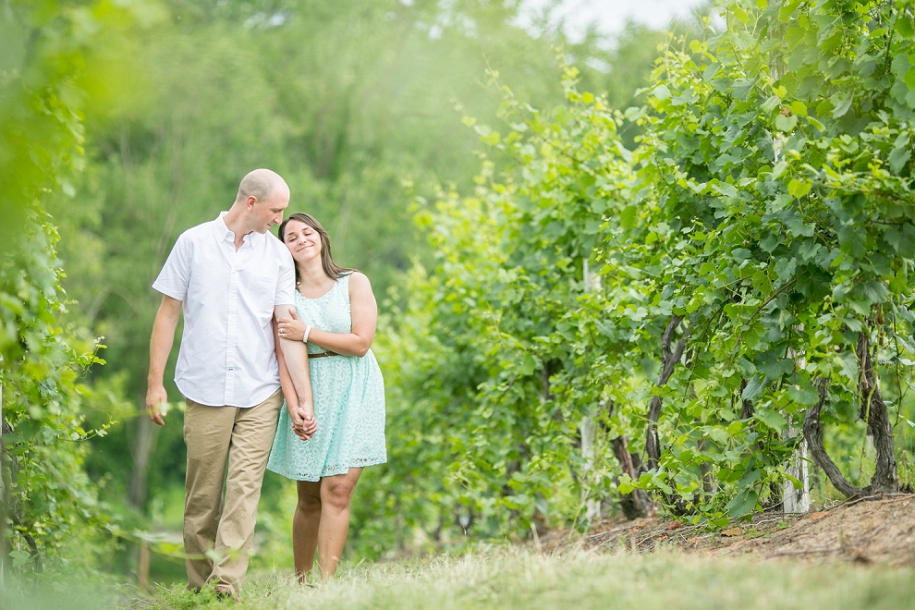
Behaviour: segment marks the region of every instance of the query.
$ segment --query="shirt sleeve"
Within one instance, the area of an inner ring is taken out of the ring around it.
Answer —
[[[277,282],[275,294],[275,306],[282,305],[294,305],[295,275],[295,269],[293,259],[284,245],[282,248],[280,269],[277,278]]]
[[[184,302],[187,293],[190,275],[190,257],[188,241],[184,233],[177,240],[156,280],[152,285],[152,288],[165,295]]]

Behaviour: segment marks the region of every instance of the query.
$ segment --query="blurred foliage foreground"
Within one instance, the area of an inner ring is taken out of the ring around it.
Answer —
[[[466,540],[578,525],[617,505],[630,518],[660,510],[716,525],[783,502],[804,482],[796,456],[805,445],[818,477],[846,497],[899,492],[911,479],[915,315],[909,273],[915,269],[915,218],[911,150],[915,137],[915,40],[912,2],[725,0],[719,8],[726,27],[666,39],[639,107],[587,65],[635,65],[586,41],[570,51],[579,67],[566,66],[559,97],[543,82],[553,38],[535,38],[513,25],[518,3],[379,3],[344,9],[317,2],[297,12],[283,2],[205,7],[128,2],[16,3],[2,7],[3,44],[18,52],[0,54],[0,173],[11,180],[0,193],[4,247],[0,271],[0,381],[3,391],[3,562],[19,572],[113,566],[113,548],[130,528],[149,529],[150,514],[161,524],[182,477],[178,412],[157,438],[138,411],[144,389],[146,344],[156,301],[147,288],[178,232],[223,210],[245,168],[268,165],[284,174],[304,200],[292,204],[327,218],[342,262],[362,267],[391,293],[376,344],[388,387],[389,464],[366,471],[353,503],[352,549],[365,558],[459,545]],[[501,129],[492,129],[483,101],[450,82],[454,98],[423,97],[423,113],[400,102],[407,83],[419,96],[442,62],[477,48],[505,51],[503,33],[521,50],[488,76],[502,88]],[[269,478],[261,507],[260,560],[288,558],[292,486]],[[298,28],[320,23],[359,50],[351,56]],[[143,89],[118,59],[145,61],[161,91]],[[423,114],[468,99],[463,128]],[[415,198],[414,218],[429,243],[414,243],[403,193],[405,179]],[[87,328],[110,337],[109,365],[102,368]],[[67,308],[55,242],[74,281],[65,284],[79,302]],[[169,15],[173,20],[159,46],[149,32]],[[127,423],[98,443],[113,413]],[[466,134],[486,146],[481,168]],[[191,103],[220,93],[235,105]],[[239,39],[264,50],[253,59]]]
[[[129,27],[155,21],[157,12],[142,2],[72,3],[62,9],[57,2],[40,1],[24,3],[4,3],[0,8],[0,169],[3,180],[0,198],[0,365],[2,409],[0,544],[0,580],[16,572],[36,573],[92,570],[99,555],[111,552],[111,535],[99,534],[111,525],[108,508],[99,501],[98,486],[91,482],[84,467],[89,438],[106,433],[107,423],[102,421],[95,429],[83,429],[91,408],[105,409],[107,399],[96,395],[83,381],[88,367],[102,362],[96,356],[99,345],[85,330],[64,321],[67,298],[60,285],[63,273],[55,250],[59,237],[54,223],[43,207],[54,193],[75,194],[74,180],[85,165],[83,109],[90,95],[98,100],[111,99],[106,77],[120,64],[112,54],[114,43],[126,35]]]

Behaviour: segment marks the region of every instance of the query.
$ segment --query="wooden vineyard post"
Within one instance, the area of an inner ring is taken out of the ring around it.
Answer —
[[[807,443],[802,430],[795,429],[791,424],[790,419],[784,435],[788,438],[794,438],[800,435],[801,439],[795,453],[790,460],[787,471],[790,476],[800,481],[800,488],[796,488],[793,481],[789,480],[784,482],[781,488],[783,513],[808,513],[810,509],[808,469],[808,450]],[[777,81],[785,71],[785,63],[778,54],[772,53],[769,65],[770,73],[773,81]],[[795,369],[802,370],[806,364],[805,352],[797,352],[789,349],[789,357],[795,360]],[[779,161],[781,149],[785,141],[783,136],[775,140],[773,144],[773,166]],[[780,24],[772,34],[773,38],[784,39],[786,32],[786,28],[784,24]],[[768,0],[769,6],[775,6],[779,0]],[[804,330],[804,326],[800,324],[795,329],[800,332]]]
[[[789,421],[785,434],[788,439],[801,437],[796,451],[790,460],[787,470],[788,475],[800,481],[801,485],[798,489],[792,480],[785,481],[782,486],[783,512],[791,514],[806,513],[810,511],[808,460],[808,447],[802,431],[794,428]],[[795,360],[795,366],[799,369],[803,369],[807,363],[803,353],[797,353],[789,349],[789,356]],[[799,325],[798,330],[803,332],[803,325]]]
[[[581,419],[580,427],[581,449],[584,465],[584,480],[588,480],[593,473],[594,463],[596,425],[592,417],[586,416]],[[600,518],[600,501],[595,499],[586,500],[586,517],[589,522],[593,523]],[[587,258],[583,262],[583,284],[586,292],[591,292],[594,288]]]
[[[810,512],[808,465],[808,452],[806,440],[802,437],[797,449],[790,462],[787,470],[788,474],[801,482],[801,488],[796,488],[792,480],[785,481],[782,488],[783,506],[783,512],[793,514]],[[794,429],[790,424],[786,430],[786,434],[790,439],[802,434],[800,430]]]
[[[149,542],[145,538],[141,540],[139,547],[139,555],[137,575],[138,583],[138,587],[142,592],[149,592],[149,575],[150,559]]]

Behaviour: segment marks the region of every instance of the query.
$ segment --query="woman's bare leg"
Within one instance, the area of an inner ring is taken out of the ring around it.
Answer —
[[[318,533],[318,561],[324,581],[333,576],[343,551],[349,526],[350,506],[352,495],[363,468],[350,468],[347,474],[322,478],[320,489],[321,515]]]
[[[299,582],[303,582],[307,573],[312,570],[318,541],[318,533],[321,521],[322,506],[321,495],[321,482],[297,481],[297,488],[298,500],[293,521],[293,550],[295,571]]]

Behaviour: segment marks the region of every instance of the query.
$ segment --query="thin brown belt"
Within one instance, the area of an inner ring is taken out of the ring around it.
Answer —
[[[308,356],[309,359],[323,358],[328,357],[341,355],[331,351],[326,352],[316,353],[309,353]]]

